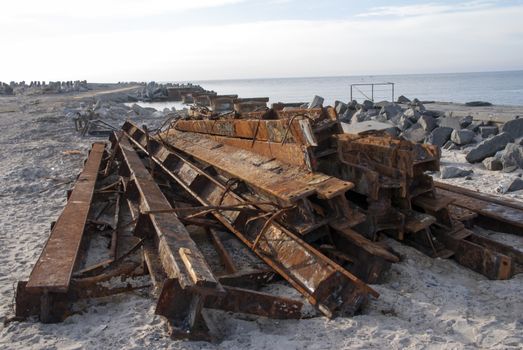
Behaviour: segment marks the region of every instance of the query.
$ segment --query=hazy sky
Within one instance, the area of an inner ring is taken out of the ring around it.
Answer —
[[[161,81],[269,77],[316,76],[509,70],[523,69],[523,1],[422,1],[284,0],[94,0],[87,1],[54,0],[17,0],[0,2],[0,81],[21,80],[65,80],[86,79],[90,81],[153,80]]]

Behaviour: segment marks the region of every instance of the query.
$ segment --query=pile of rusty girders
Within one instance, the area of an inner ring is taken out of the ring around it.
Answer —
[[[412,246],[432,257],[453,258],[459,263],[492,279],[506,279],[523,271],[523,254],[516,249],[472,232],[470,226],[477,224],[516,234],[523,234],[523,206],[434,182],[425,172],[438,170],[440,154],[437,147],[416,144],[379,133],[343,134],[333,108],[306,109],[277,107],[212,119],[195,111],[189,120],[180,120],[153,134],[131,122],[126,122],[120,131],[112,134],[110,150],[102,143],[95,144],[61,215],[53,227],[48,241],[28,280],[19,282],[16,297],[16,316],[22,318],[37,314],[43,322],[61,321],[74,310],[74,302],[80,298],[104,296],[152,286],[157,299],[156,313],[167,318],[173,338],[211,339],[214,335],[201,310],[216,309],[275,318],[302,318],[302,301],[275,295],[259,290],[266,284],[283,279],[293,287],[319,312],[327,317],[354,315],[369,298],[379,296],[368,284],[378,283],[391,264],[399,261],[399,256],[379,239],[386,235]],[[90,242],[104,236],[108,242],[104,257],[92,253]]]

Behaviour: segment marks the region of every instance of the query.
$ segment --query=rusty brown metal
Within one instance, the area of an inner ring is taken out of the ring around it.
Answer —
[[[287,298],[279,297],[266,293],[236,287],[224,286],[226,291],[226,295],[222,297],[210,297],[206,298],[204,306],[207,308],[218,309],[238,313],[243,313],[250,314],[277,319],[299,319],[302,317],[301,310],[304,304],[300,301],[294,300]]]
[[[207,231],[212,241],[212,242],[216,249],[225,267],[225,270],[230,274],[237,273],[238,269],[232,258],[228,252],[225,248],[216,230],[210,227]]]
[[[280,119],[274,120],[233,119],[231,120],[226,119],[210,120],[180,120],[175,123],[175,130],[192,132],[211,135],[225,136],[233,138],[238,138],[268,142],[281,143],[285,140],[285,143],[295,143],[308,146],[314,141],[307,137],[303,128],[311,128],[309,119],[303,118],[291,120],[293,121]]]
[[[145,213],[140,215],[135,231],[138,236],[151,238],[154,245],[148,245],[149,249],[145,260],[148,265],[149,271],[155,272],[163,270],[155,274],[154,281],[161,289],[155,312],[167,318],[172,328],[171,332],[173,336],[205,338],[206,328],[201,312],[206,295],[223,295],[225,291],[213,274],[196,244],[192,239],[184,226],[177,217],[169,203],[135,151],[131,146],[126,136],[120,136],[115,133],[113,137],[113,148],[118,149],[119,154],[118,158],[122,159],[124,168],[120,170],[123,176],[129,175],[130,181],[127,191],[130,198],[134,198],[139,205],[140,212]],[[158,266],[157,260],[161,265],[161,270]],[[119,143],[119,147],[114,146]]]
[[[266,225],[269,218],[265,216],[259,216],[250,221],[248,216],[235,212],[213,212],[214,216],[248,246],[252,248],[258,235],[262,235],[258,245],[254,247],[254,252],[288,281],[299,291],[306,296],[308,300],[327,316],[332,316],[338,311],[343,310],[349,314],[355,312],[365,300],[368,294],[377,296],[377,293],[356,277],[293,234],[273,221]],[[155,153],[150,155],[164,172],[180,185],[203,205],[216,205],[218,200],[227,205],[245,202],[231,191],[224,194],[226,187],[214,179],[203,170],[176,153],[168,150],[158,143],[153,148]],[[124,129],[142,151],[147,152],[141,143],[141,131],[134,125],[126,123]],[[188,148],[184,148],[184,152],[188,152]]]
[[[505,232],[518,235],[523,235],[523,208],[521,205],[513,204],[508,200],[501,201],[492,196],[482,194],[462,188],[438,182],[435,184],[437,188],[437,193],[453,199],[453,205],[475,212],[478,216],[472,221],[480,226],[500,232]]]
[[[96,181],[102,160],[105,147],[105,143],[94,143],[84,168],[79,176],[75,186],[63,211],[53,228],[39,259],[35,265],[25,288],[30,291],[37,292],[45,291],[55,293],[64,293],[68,291],[73,271],[77,258],[94,191]]]
[[[463,228],[461,229],[457,228],[452,232],[437,229],[433,230],[434,235],[446,245],[450,249],[454,252],[453,258],[460,264],[482,274],[490,279],[499,280],[509,279],[513,274],[512,259],[508,256],[491,249],[486,248],[483,246],[469,240],[467,237],[475,235],[471,232]]]
[[[171,130],[162,140],[168,141],[170,146],[179,148],[202,161],[220,169],[227,170],[230,177],[237,178],[255,186],[262,192],[287,204],[292,204],[298,200],[315,194],[321,196],[326,194],[320,188],[328,180],[331,187],[339,186],[345,192],[353,187],[352,183],[321,174],[308,172],[285,163],[272,160],[254,153],[222,144],[211,139],[199,137],[195,134]],[[336,189],[337,194],[340,189]]]

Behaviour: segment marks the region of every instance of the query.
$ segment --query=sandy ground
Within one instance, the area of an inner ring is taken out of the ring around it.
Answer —
[[[173,341],[166,336],[166,323],[154,313],[155,301],[144,292],[127,294],[78,304],[79,313],[60,324],[42,324],[32,320],[0,326],[0,347],[4,349],[214,349],[337,349],[346,348],[429,349],[452,348],[519,349],[523,344],[523,274],[507,281],[490,281],[450,260],[430,259],[413,249],[390,240],[389,244],[403,256],[403,261],[394,265],[385,283],[373,286],[381,295],[378,299],[372,300],[359,316],[328,320],[322,317],[301,320],[278,321],[259,318],[248,318],[216,311],[206,313],[223,334],[223,342],[216,344],[197,342]],[[13,315],[13,287],[18,280],[27,278],[48,236],[50,223],[57,218],[65,202],[65,192],[81,168],[86,152],[94,138],[82,138],[75,133],[72,122],[62,115],[64,106],[72,104],[70,97],[45,97],[37,98],[0,98],[0,141],[3,151],[0,156],[0,199],[3,207],[0,213],[0,322]],[[482,172],[476,165],[473,180],[456,180],[448,181],[491,192],[503,180],[516,174]],[[523,238],[483,231],[482,232],[523,249]],[[459,152],[444,154],[445,165],[460,161],[464,156]],[[83,155],[63,154],[66,150],[81,150]],[[282,284],[271,288],[288,288]],[[154,124],[161,121],[153,120],[147,124]],[[522,199],[521,194],[511,195]]]

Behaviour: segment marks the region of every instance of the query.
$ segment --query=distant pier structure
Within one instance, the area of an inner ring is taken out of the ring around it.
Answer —
[[[390,102],[394,102],[395,94],[395,82],[381,82],[379,83],[356,83],[350,85],[350,101],[357,100],[363,98],[370,101],[374,102],[376,98],[383,100],[388,100],[390,95]]]

